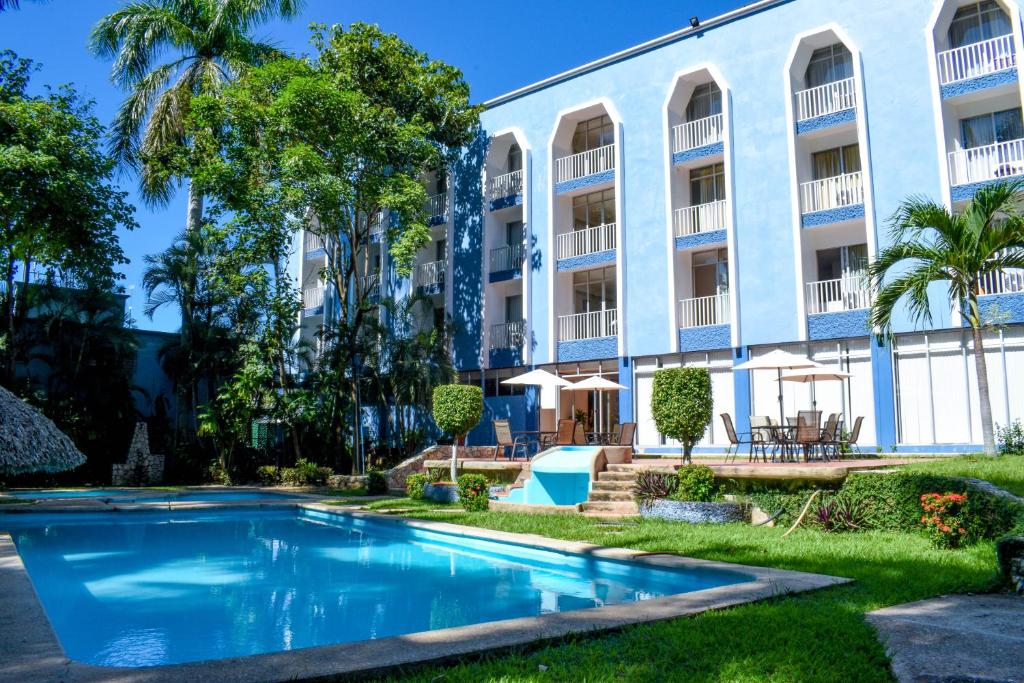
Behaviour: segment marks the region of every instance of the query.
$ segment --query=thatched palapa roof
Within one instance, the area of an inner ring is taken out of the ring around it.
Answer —
[[[51,420],[4,388],[0,386],[0,474],[13,475],[37,471],[56,472],[73,469],[83,464],[86,459],[68,436],[59,430]]]

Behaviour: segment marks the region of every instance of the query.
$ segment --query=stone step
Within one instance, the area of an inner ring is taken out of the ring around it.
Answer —
[[[610,464],[607,466],[608,472],[615,473],[630,473],[634,476],[641,471],[651,471],[669,473],[674,473],[677,469],[671,465],[663,464],[646,464],[632,463],[630,464]]]
[[[589,497],[589,502],[620,501],[631,502],[635,499],[632,492],[628,490],[624,491],[612,490],[591,490]]]
[[[598,482],[609,482],[613,481],[620,482],[625,482],[632,484],[636,478],[636,472],[604,471],[598,474]]]
[[[583,512],[594,512],[615,514],[628,515],[635,515],[640,513],[636,503],[631,501],[589,501],[582,504],[582,508]]]
[[[633,480],[614,480],[608,481],[600,479],[592,484],[592,490],[597,491],[631,491],[634,485]]]

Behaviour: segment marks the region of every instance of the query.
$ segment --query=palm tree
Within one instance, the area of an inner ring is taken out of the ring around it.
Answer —
[[[999,282],[1004,270],[1024,267],[1024,217],[1020,212],[1024,182],[997,183],[980,189],[962,212],[953,214],[944,206],[920,197],[907,198],[898,208],[891,221],[892,244],[881,252],[868,270],[877,294],[871,313],[871,323],[881,336],[891,336],[893,311],[903,299],[914,322],[930,324],[932,319],[928,290],[931,283],[946,283],[949,297],[971,329],[985,452],[995,453],[993,427],[982,329],[994,322],[984,318],[977,298],[986,292],[988,283]]]
[[[299,14],[303,0],[135,0],[98,21],[91,34],[91,48],[99,56],[113,60],[112,80],[130,92],[117,113],[112,130],[111,152],[119,161],[140,169],[142,193],[151,203],[166,203],[173,193],[173,175],[164,163],[173,150],[186,143],[185,127],[192,100],[199,95],[214,95],[242,71],[280,54],[273,45],[253,39],[252,32],[259,25],[276,17],[291,18]],[[202,219],[203,199],[190,182],[186,231],[194,229]],[[155,63],[165,54],[169,61]]]

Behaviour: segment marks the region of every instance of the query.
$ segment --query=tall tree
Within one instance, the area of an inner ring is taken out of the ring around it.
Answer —
[[[978,298],[997,283],[1006,269],[1024,268],[1024,219],[1020,212],[1024,183],[998,183],[982,188],[960,213],[951,213],[945,206],[915,196],[903,202],[894,215],[891,225],[892,244],[883,250],[869,269],[877,294],[871,312],[871,323],[882,337],[892,335],[892,316],[902,301],[914,322],[931,324],[932,314],[929,287],[936,283],[945,283],[950,300],[971,330],[985,454],[994,454],[995,448],[987,369],[983,341],[984,329],[995,321],[986,319]]]

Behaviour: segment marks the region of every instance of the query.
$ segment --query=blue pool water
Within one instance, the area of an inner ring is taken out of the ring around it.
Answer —
[[[752,580],[740,572],[667,570],[415,529],[395,521],[371,521],[314,511],[291,508],[265,511],[98,513],[0,516],[0,527],[9,530],[65,653],[74,660],[98,665],[136,667],[248,655],[384,637],[476,623],[636,601]]]
[[[512,489],[506,497],[499,497],[498,500],[510,503],[548,505],[574,505],[588,500],[591,483],[591,468],[594,457],[602,448],[593,446],[561,446],[537,455],[531,464],[530,476],[521,487]]]
[[[167,502],[171,501],[190,502],[240,501],[255,500],[298,499],[302,497],[282,492],[214,490],[202,491],[187,491],[176,492],[123,489],[89,489],[87,490],[76,490],[16,491],[7,493],[13,497],[40,500],[54,500],[92,498],[110,499],[121,502],[137,501],[142,502]]]

